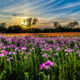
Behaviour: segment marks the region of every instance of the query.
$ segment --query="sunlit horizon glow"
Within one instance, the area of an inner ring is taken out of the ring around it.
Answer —
[[[47,25],[47,26],[51,26],[54,21],[58,21],[63,24],[66,24],[67,22],[76,20],[76,21],[80,22],[80,0],[6,0],[8,1],[4,0],[0,0],[0,22],[6,22],[7,24],[7,25],[22,24],[22,21],[27,18],[30,17],[35,17],[39,18],[39,24],[36,26],[39,27],[41,26],[44,27]],[[43,24],[44,26],[42,26]]]

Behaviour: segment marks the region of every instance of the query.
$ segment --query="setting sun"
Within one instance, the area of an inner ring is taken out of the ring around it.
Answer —
[[[22,20],[22,25],[25,26],[27,26],[27,22],[23,21]]]

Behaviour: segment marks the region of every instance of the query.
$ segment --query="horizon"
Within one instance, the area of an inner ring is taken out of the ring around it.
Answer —
[[[80,0],[72,0],[74,1],[70,0],[46,0],[48,1],[44,0],[33,0],[35,1],[31,0],[6,0],[8,1],[4,0],[0,0],[0,22],[6,22],[7,24],[8,25],[21,24],[23,20],[29,17],[35,17],[39,18],[39,22],[35,27],[41,28],[41,25],[43,29],[44,28],[48,26],[48,28],[51,27],[52,23],[55,21],[57,21],[61,23],[62,24],[66,24],[70,21],[78,21],[80,24],[80,15],[79,17],[80,11]]]

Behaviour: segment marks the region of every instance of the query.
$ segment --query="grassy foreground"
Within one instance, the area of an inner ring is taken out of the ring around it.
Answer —
[[[43,38],[35,37],[17,37],[4,37],[0,36],[0,80],[80,80],[80,37],[51,37],[53,38],[47,37]]]

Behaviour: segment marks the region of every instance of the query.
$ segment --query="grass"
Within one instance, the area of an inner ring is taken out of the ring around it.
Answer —
[[[0,80],[80,80],[80,37],[47,37],[25,37],[27,36],[23,37],[4,37],[0,36]],[[46,61],[48,61],[47,65],[46,62]],[[45,65],[43,67],[42,63],[43,64]],[[42,69],[41,68],[42,65]],[[51,65],[52,64],[54,65]]]

